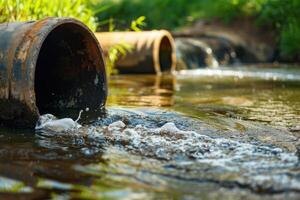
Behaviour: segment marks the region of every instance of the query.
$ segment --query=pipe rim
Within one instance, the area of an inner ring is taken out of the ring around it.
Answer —
[[[25,62],[29,64],[30,74],[30,79],[29,90],[31,98],[26,101],[29,106],[32,110],[32,111],[37,117],[41,115],[38,107],[36,103],[37,99],[35,91],[35,84],[36,76],[35,76],[38,58],[39,58],[42,46],[49,35],[53,31],[60,26],[67,24],[75,25],[82,30],[86,31],[93,40],[96,46],[99,55],[102,55],[98,58],[100,63],[95,65],[97,73],[104,72],[101,75],[103,79],[103,86],[102,84],[104,94],[104,98],[100,106],[104,106],[107,100],[107,86],[106,67],[105,63],[103,58],[104,58],[102,49],[92,31],[84,24],[80,21],[73,18],[61,18],[49,17],[38,21],[34,23],[32,29],[29,30],[29,35],[33,35],[33,39],[31,41],[31,46],[34,50],[32,51],[28,50],[27,58]],[[34,37],[34,36],[39,35],[39,37]],[[35,30],[38,29],[38,31]],[[28,61],[31,60],[31,62]]]
[[[176,63],[176,51],[174,43],[174,40],[170,32],[169,32],[165,30],[158,30],[157,33],[160,36],[156,38],[154,42],[153,49],[153,62],[155,71],[157,74],[161,74],[164,72],[160,63],[160,45],[161,45],[164,38],[167,38],[171,48],[171,64],[170,68],[167,69],[170,69],[165,71],[170,72],[172,72],[171,73],[175,71]]]

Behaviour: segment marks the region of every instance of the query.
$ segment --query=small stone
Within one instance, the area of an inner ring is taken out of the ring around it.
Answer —
[[[119,131],[125,128],[127,126],[121,121],[117,121],[112,123],[108,126],[108,131],[112,132],[113,131]]]

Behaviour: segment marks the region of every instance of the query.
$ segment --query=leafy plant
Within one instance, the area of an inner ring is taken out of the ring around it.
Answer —
[[[135,21],[134,19],[131,23],[131,26],[130,26],[132,30],[138,32],[142,30],[143,29],[139,27],[144,27],[146,25],[145,21],[146,17],[145,16],[142,16],[138,17]]]
[[[116,44],[110,48],[108,52],[108,57],[106,58],[107,70],[108,68],[107,72],[109,75],[112,74],[116,74],[118,71],[114,68],[116,62],[123,57],[127,55],[126,54],[131,52],[132,50],[132,46],[131,46],[125,42],[121,42],[117,44]]]
[[[86,0],[50,0],[52,1],[46,0],[0,0],[0,22],[23,21],[36,20],[51,16],[62,17],[71,17],[79,19],[83,22],[93,30],[95,30],[97,26],[96,19],[93,11],[90,7],[90,1]]]

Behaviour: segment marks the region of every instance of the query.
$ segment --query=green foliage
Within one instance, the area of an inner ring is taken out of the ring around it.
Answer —
[[[118,71],[114,68],[115,64],[118,60],[119,59],[125,56],[126,56],[126,54],[132,51],[132,46],[131,46],[125,42],[121,42],[111,47],[110,48],[108,52],[108,56],[106,59],[107,69],[107,73],[108,75],[112,74],[116,74],[117,72]]]
[[[295,55],[299,55],[300,53],[300,24],[299,26],[300,20],[292,19],[294,20],[287,21],[287,23],[284,27],[281,33],[280,48],[281,49],[283,54],[285,55],[289,55],[291,56],[295,54]]]
[[[79,19],[83,22],[93,30],[95,30],[97,26],[93,11],[90,7],[90,1],[86,0],[0,0],[0,22],[23,21],[36,20],[51,16],[62,17],[71,17]]]
[[[96,14],[99,19],[105,19],[113,17],[115,20],[115,28],[117,29],[122,28],[131,21],[139,16],[145,16],[148,22],[144,24],[146,29],[161,28],[176,30],[177,29],[188,25],[199,19],[222,19],[226,24],[239,17],[251,17],[257,19],[258,25],[262,26],[266,25],[273,26],[278,34],[278,42],[281,53],[285,55],[299,55],[300,49],[300,36],[299,32],[300,28],[300,0],[187,0],[103,0],[99,0],[100,4],[106,7],[107,11]]]
[[[193,0],[150,0],[152,1],[144,0],[100,0],[101,5],[105,5],[108,11],[96,14],[98,17],[104,19],[112,16],[116,19],[118,19],[118,23],[120,27],[139,16],[145,16],[147,19],[147,28],[161,28],[174,29],[178,27],[184,26],[200,18],[218,17],[228,22],[235,17],[243,15],[250,15],[259,11],[262,5],[267,0]]]
[[[197,2],[197,0],[188,0],[190,1],[182,0],[149,0],[145,1],[141,0],[101,0],[100,4],[108,8],[108,12],[103,12],[96,15],[101,19],[107,19],[111,17],[114,17],[116,25],[118,29],[124,29],[132,20],[136,19],[140,16],[145,16],[147,19],[147,28],[171,28],[176,27],[182,25],[185,19],[181,19],[183,15],[188,15],[190,2]]]
[[[300,54],[300,11],[300,0],[268,0],[263,6],[259,15],[258,20],[260,24],[271,24],[277,31],[279,35],[278,40],[280,49],[282,54],[291,56]]]
[[[142,27],[146,25],[145,22],[146,17],[145,16],[142,16],[138,17],[135,21],[134,19],[131,23],[131,30],[138,32],[142,30],[140,27]]]
[[[88,0],[0,0],[0,22],[21,21],[35,20],[51,16],[64,17],[73,17],[82,21],[94,31],[99,27],[107,26],[109,31],[118,30],[128,30],[127,27],[135,31],[140,31],[142,27],[148,29],[156,28],[157,29],[162,28],[174,30],[188,25],[199,19],[206,19],[217,18],[229,23],[237,17],[256,17],[259,26],[272,25],[278,34],[278,43],[282,54],[291,56],[299,54],[300,50],[300,0],[187,0]]]
[[[216,0],[212,1],[206,0],[202,0],[201,7],[203,10],[202,16],[198,16],[198,17],[209,18],[219,18],[228,23],[232,20],[237,17],[240,17],[256,15],[260,10],[262,6],[266,1],[267,0]]]

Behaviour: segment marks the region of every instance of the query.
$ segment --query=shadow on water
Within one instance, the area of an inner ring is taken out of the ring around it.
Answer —
[[[110,81],[110,91],[106,116],[75,130],[56,132],[45,130],[36,133],[29,130],[9,130],[2,128],[0,132],[0,198],[42,198],[65,199],[73,198],[82,199],[199,199],[239,199],[247,197],[249,199],[298,199],[300,191],[299,135],[300,70],[294,68],[262,69],[251,68],[227,68],[221,69],[205,69],[179,72],[176,76],[114,76]]]

